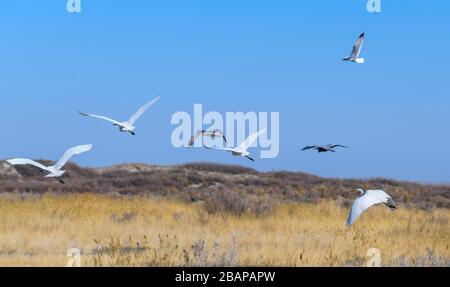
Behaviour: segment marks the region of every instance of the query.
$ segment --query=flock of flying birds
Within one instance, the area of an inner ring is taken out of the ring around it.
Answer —
[[[46,166],[33,160],[25,158],[16,158],[5,160],[12,165],[32,165],[38,168],[43,172],[47,172],[46,178],[56,178],[60,183],[65,184],[61,177],[66,171],[61,168],[74,156],[89,151],[93,148],[92,144],[76,146],[68,149],[54,165]],[[357,198],[352,205],[346,224],[352,225],[362,212],[374,205],[383,204],[392,209],[396,209],[395,203],[390,196],[381,190],[367,190],[357,189],[361,193],[361,197]],[[135,123],[150,107],[160,99],[159,95],[141,107],[126,121],[118,121],[108,117],[100,115],[84,113],[79,111],[81,115],[104,120],[109,122],[118,127],[121,132],[126,132],[135,135]],[[229,152],[234,156],[238,156],[245,157],[254,162],[254,160],[250,155],[248,149],[257,139],[261,135],[267,131],[265,129],[252,134],[237,147],[212,147],[202,146],[208,149],[215,149]],[[210,131],[206,130],[198,130],[190,139],[187,145],[188,148],[193,147],[196,140],[201,137],[209,137],[213,139],[220,136],[226,144],[227,141],[223,131],[219,130]],[[357,40],[354,45],[350,56],[344,58],[341,60],[362,64],[366,61],[359,57],[364,40],[364,33],[362,33]],[[311,150],[315,150],[319,153],[330,152],[335,152],[335,148],[348,148],[347,146],[336,144],[330,144],[322,146],[318,145],[306,146],[301,151]]]

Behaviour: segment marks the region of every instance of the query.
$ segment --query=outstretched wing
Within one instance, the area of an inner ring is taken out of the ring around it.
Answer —
[[[72,156],[80,154],[91,150],[93,146],[92,144],[87,144],[89,145],[81,145],[73,147],[67,150],[54,166],[55,169],[60,170],[69,160]]]
[[[351,54],[351,58],[356,59],[358,58],[362,48],[364,41],[365,34],[363,32],[356,41],[355,43]]]
[[[219,129],[215,129],[214,131],[203,131],[203,135],[205,136],[212,137],[222,137],[223,140],[226,144],[227,142],[227,141],[223,131]]]
[[[195,141],[201,136],[202,136],[203,132],[202,130],[198,130],[190,139],[187,146],[190,147],[192,147],[193,146]]]
[[[265,132],[266,132],[266,129],[263,129],[262,131],[256,132],[252,134],[243,142],[239,145],[239,149],[243,149],[245,150],[255,142],[259,136]]]
[[[30,159],[20,158],[16,158],[8,160],[5,161],[12,165],[24,165],[29,164],[37,167],[43,170],[50,171],[49,168],[37,162]]]
[[[366,210],[372,206],[377,204],[384,203],[384,200],[377,191],[375,194],[368,191],[364,195],[356,199],[352,205],[349,215],[347,219],[347,225],[352,225],[361,214]]]
[[[385,192],[382,190],[367,190],[366,193],[366,195],[370,196],[377,199],[379,201],[380,201],[389,207],[395,209],[396,207],[395,203],[391,197]]]
[[[336,144],[333,145],[330,145],[329,148],[333,149],[334,148],[339,147],[346,148],[350,148],[347,146]]]
[[[312,149],[316,149],[319,147],[317,146],[306,146],[301,150],[304,151]]]
[[[132,125],[143,115],[148,108],[149,108],[156,102],[160,99],[160,96],[158,96],[147,103],[140,108],[139,109],[128,121],[129,124]]]
[[[204,148],[218,150],[226,151],[231,152],[235,152],[235,149],[231,148],[223,147],[211,147],[203,146]]]
[[[121,123],[113,119],[103,116],[99,115],[91,114],[84,113],[80,111],[78,111],[81,115],[86,116],[92,117],[105,120],[114,123],[112,124],[121,125]]]

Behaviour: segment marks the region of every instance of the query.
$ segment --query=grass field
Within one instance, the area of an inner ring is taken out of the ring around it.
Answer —
[[[81,266],[88,266],[365,266],[368,259],[366,250],[377,247],[381,253],[381,265],[386,266],[450,266],[450,211],[446,209],[435,209],[431,211],[400,209],[393,212],[382,206],[375,207],[362,216],[350,229],[344,225],[348,210],[331,201],[323,201],[318,204],[291,204],[277,205],[265,216],[245,215],[209,214],[201,203],[188,203],[165,199],[136,196],[124,196],[85,194],[72,194],[16,195],[3,193],[0,197],[0,266],[65,266],[70,258],[66,255],[69,248],[78,248],[81,252]]]

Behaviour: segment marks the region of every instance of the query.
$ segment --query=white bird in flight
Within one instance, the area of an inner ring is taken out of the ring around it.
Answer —
[[[226,151],[230,152],[234,156],[240,156],[245,157],[252,161],[254,161],[254,159],[249,156],[251,154],[248,152],[248,148],[256,141],[259,136],[265,132],[266,132],[266,129],[256,132],[252,134],[237,147],[233,148],[224,147],[222,148],[218,147],[216,148],[212,148],[213,149]],[[212,149],[208,147],[207,147],[204,147],[210,149]]]
[[[24,165],[29,164],[37,167],[44,171],[47,171],[49,174],[44,177],[49,178],[56,178],[60,183],[65,184],[61,177],[66,171],[65,170],[61,170],[64,165],[69,161],[72,156],[80,154],[91,150],[93,146],[91,143],[87,145],[81,145],[73,147],[67,150],[62,156],[54,165],[50,166],[46,166],[30,159],[22,158],[17,158],[6,160],[9,164],[14,165]]]
[[[365,191],[361,189],[356,189],[363,195],[354,201],[350,210],[346,224],[348,226],[352,225],[363,212],[369,208],[374,205],[380,204],[384,204],[390,208],[395,209],[397,208],[394,202],[390,196],[382,190],[369,190]]]
[[[133,114],[129,120],[122,122],[117,121],[108,117],[99,115],[91,114],[87,114],[79,111],[80,114],[86,116],[102,119],[110,122],[114,124],[112,125],[118,126],[120,131],[123,132],[128,132],[133,135],[135,135],[135,131],[134,133],[135,128],[134,124],[146,111],[149,108],[157,101],[161,98],[158,96],[147,103],[141,107],[139,109],[135,114]]]
[[[205,136],[210,137],[214,140],[217,137],[222,137],[225,143],[227,143],[227,141],[224,135],[223,131],[216,129],[218,130],[210,131],[202,130],[198,130],[195,135],[192,136],[189,141],[187,147],[189,148],[193,146],[195,141],[201,136]]]
[[[354,62],[359,64],[363,64],[365,61],[365,59],[363,58],[359,58],[359,57],[364,41],[365,34],[363,32],[356,41],[352,50],[352,52],[350,56],[342,59],[344,61],[349,61]]]

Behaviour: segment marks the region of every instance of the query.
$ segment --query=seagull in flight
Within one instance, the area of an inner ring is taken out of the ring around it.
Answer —
[[[350,210],[346,224],[348,226],[352,225],[363,212],[372,206],[379,204],[383,204],[393,210],[397,208],[394,202],[390,196],[382,190],[369,190],[365,191],[361,189],[357,189],[361,194],[362,196],[358,198],[354,201]]]
[[[302,150],[302,151],[311,150],[309,149],[314,149],[318,151],[319,153],[328,152],[335,152],[335,150],[334,150],[336,147],[349,148],[349,147],[343,145],[335,144],[328,144],[330,145],[322,146],[316,146],[318,145],[310,146],[305,146]]]
[[[93,146],[91,143],[87,145],[81,145],[73,147],[67,150],[62,156],[54,165],[50,166],[46,166],[30,159],[22,158],[17,158],[6,160],[9,164],[14,165],[25,165],[27,164],[35,166],[48,173],[45,177],[48,178],[56,178],[60,183],[65,184],[61,177],[66,171],[61,168],[69,161],[72,156],[80,154],[91,150]]]
[[[234,156],[240,156],[245,157],[252,161],[254,161],[254,159],[249,156],[251,154],[248,152],[248,148],[256,141],[259,136],[266,132],[266,129],[261,130],[261,131],[253,133],[237,147],[233,148],[224,147],[222,148],[219,147],[215,148],[210,148],[205,146],[205,148],[212,149],[221,150],[229,152]]]
[[[122,122],[117,121],[108,117],[99,115],[91,114],[84,113],[79,111],[80,115],[87,116],[102,119],[110,122],[114,124],[112,125],[118,126],[120,131],[123,132],[127,132],[133,135],[135,135],[135,131],[134,133],[135,128],[134,124],[146,111],[149,108],[156,102],[160,99],[160,95],[145,104],[141,107],[139,109],[136,113],[131,116],[131,118],[126,121]]]
[[[346,57],[341,60],[346,61],[354,62],[359,64],[363,64],[365,61],[365,59],[363,58],[359,58],[359,57],[364,41],[365,34],[363,32],[356,41],[352,50],[351,56]]]
[[[199,137],[204,136],[210,137],[214,140],[217,137],[222,137],[225,143],[227,143],[227,141],[224,135],[223,131],[217,129],[213,131],[199,130],[191,137],[188,143],[187,147],[190,148],[194,145],[194,143]]]

